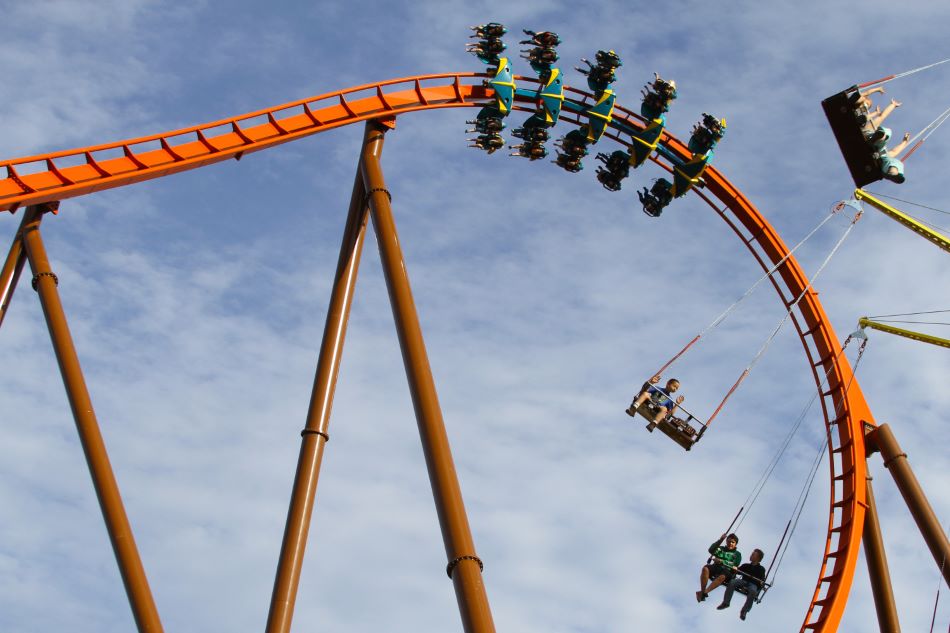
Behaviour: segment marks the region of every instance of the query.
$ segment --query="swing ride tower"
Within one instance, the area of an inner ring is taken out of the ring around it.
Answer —
[[[397,117],[413,112],[449,108],[485,107],[494,94],[475,73],[449,73],[398,79],[346,89],[206,124],[124,141],[0,162],[0,210],[22,213],[22,220],[0,273],[0,325],[27,264],[44,313],[101,508],[139,631],[163,630],[132,535],[58,295],[58,279],[50,267],[41,236],[41,224],[61,209],[68,218],[68,199],[195,169],[361,122],[365,128],[305,426],[266,628],[268,633],[289,632],[323,454],[329,437],[330,411],[367,224],[373,222],[446,552],[446,573],[454,586],[465,632],[489,633],[495,630],[482,577],[483,566],[472,539],[393,217],[399,200],[384,179],[380,161],[385,135],[395,133]],[[883,545],[866,534],[877,521],[868,472],[869,437],[881,435],[815,290],[780,236],[743,193],[712,166],[704,173],[705,187],[693,190],[731,229],[765,271],[782,262],[770,280],[790,316],[817,385],[828,438],[830,502],[826,541],[813,594],[806,602],[800,631],[835,632],[844,612],[863,540],[873,561],[872,582],[884,605],[889,591]],[[631,143],[622,126],[644,129],[646,120],[618,104],[604,136],[626,147]],[[596,99],[584,91],[565,87],[567,108],[561,120],[578,127]],[[674,170],[666,155],[688,160],[691,153],[685,143],[665,131],[659,141],[665,152],[651,158],[660,169]],[[872,446],[888,455],[886,465],[907,465],[891,444],[877,440]],[[533,113],[537,104],[520,94],[511,107]],[[948,550],[943,534],[928,537],[936,554]],[[538,82],[531,77],[515,77],[520,83]]]

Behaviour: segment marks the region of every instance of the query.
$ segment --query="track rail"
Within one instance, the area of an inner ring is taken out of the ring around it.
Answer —
[[[409,112],[454,107],[480,107],[491,101],[493,91],[482,84],[483,74],[459,73],[418,76],[359,86],[189,128],[113,143],[4,161],[0,163],[7,176],[0,180],[0,209],[14,212],[21,206],[62,200],[194,169],[365,120],[389,118]],[[847,602],[859,554],[866,507],[864,425],[874,425],[871,414],[815,290],[809,290],[792,312],[792,320],[801,339],[812,374],[821,392],[821,401],[829,442],[831,496],[826,544],[815,589],[800,630],[825,633],[837,630]],[[716,169],[710,166],[704,174],[705,189],[693,189],[732,229],[764,269],[768,269],[789,254],[786,244],[753,204]],[[806,288],[809,280],[795,258],[790,256],[771,282],[787,309]],[[629,147],[627,130],[644,127],[643,117],[617,104],[607,136]],[[654,162],[671,172],[674,160],[688,161],[690,154],[685,144],[664,130]],[[566,98],[580,112],[594,103],[593,95],[565,86]],[[578,113],[562,112],[562,119],[576,125],[586,122]],[[513,110],[533,111],[532,101],[520,97]],[[519,82],[537,82],[534,78],[518,77]]]

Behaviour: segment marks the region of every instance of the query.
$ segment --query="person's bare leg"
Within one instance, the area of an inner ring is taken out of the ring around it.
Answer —
[[[662,421],[666,417],[668,412],[668,408],[661,406],[658,409],[658,413],[654,416],[653,423],[655,425]]]
[[[706,593],[709,593],[713,590],[722,584],[726,581],[726,575],[721,575],[712,581],[706,590]]]
[[[702,569],[700,577],[700,584],[701,588],[699,592],[696,593],[696,597],[697,601],[702,601],[706,594],[706,586],[709,580],[709,569],[705,565]]]

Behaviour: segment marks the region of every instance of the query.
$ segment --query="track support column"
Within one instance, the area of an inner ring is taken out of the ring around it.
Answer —
[[[495,629],[481,574],[482,563],[476,555],[439,403],[391,209],[389,193],[386,188],[379,160],[386,127],[370,120],[367,124],[368,139],[363,148],[361,167],[399,340],[448,561],[446,570],[454,585],[465,633],[494,633]]]
[[[22,236],[29,214],[24,211],[23,218],[9,250],[8,255],[0,272],[0,326],[8,309],[15,289],[26,260],[26,256],[22,244]]]
[[[945,581],[950,587],[950,565],[944,563],[950,562],[950,545],[941,525],[920,486],[907,460],[907,456],[901,449],[888,425],[882,424],[865,436],[869,454],[875,450],[880,451],[886,467],[894,479],[938,566],[942,571]]]
[[[329,439],[328,431],[330,415],[348,321],[368,220],[362,176],[357,168],[321,345],[315,378],[305,426],[303,430],[299,457],[266,628],[266,633],[286,633],[290,631],[324,448]]]
[[[863,541],[872,591],[881,633],[900,633],[900,627],[879,521],[870,477],[867,479],[867,504],[862,541]]]
[[[33,271],[33,286],[38,293],[86,459],[138,630],[143,633],[159,633],[163,630],[145,574],[96,418],[57,290],[58,280],[51,270],[39,229],[43,214],[51,209],[48,205],[28,206],[22,230],[23,246]]]

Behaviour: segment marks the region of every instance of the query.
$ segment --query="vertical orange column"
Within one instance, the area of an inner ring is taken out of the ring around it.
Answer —
[[[476,555],[446,432],[399,242],[379,159],[383,143],[385,127],[370,120],[367,125],[371,133],[364,146],[361,168],[370,208],[421,439],[448,560],[447,573],[453,581],[465,633],[494,633],[494,626],[481,574],[482,563]]]
[[[23,244],[33,272],[33,285],[38,293],[81,442],[123,581],[138,629],[141,633],[161,633],[162,626],[156,609],[100,431],[69,330],[57,289],[58,280],[51,270],[39,229],[41,218],[47,209],[45,205],[28,207],[22,231]]]
[[[0,272],[0,324],[1,326],[9,306],[26,258],[22,245],[22,231],[27,219],[28,214],[24,212],[23,219],[9,251],[8,255]]]
[[[357,169],[328,311],[306,423],[303,431],[299,457],[266,628],[267,633],[286,633],[290,630],[324,448],[329,438],[328,432],[329,420],[350,310],[366,231],[367,215],[364,189],[361,176]]]

